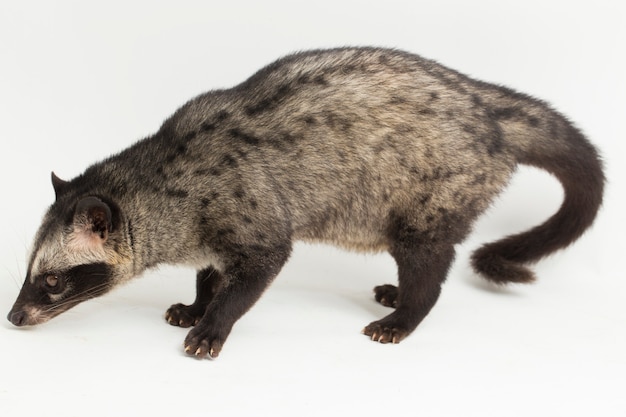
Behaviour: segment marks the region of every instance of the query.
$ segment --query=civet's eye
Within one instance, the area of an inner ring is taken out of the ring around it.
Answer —
[[[50,274],[50,275],[45,276],[45,282],[48,286],[53,288],[57,286],[59,282],[59,280],[57,276],[55,275]]]

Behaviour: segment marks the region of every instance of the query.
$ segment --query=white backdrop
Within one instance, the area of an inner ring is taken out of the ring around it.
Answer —
[[[54,197],[48,178],[51,170],[69,179],[96,161],[157,130],[162,120],[188,99],[207,90],[235,85],[272,60],[294,50],[347,45],[395,46],[427,56],[483,80],[501,83],[547,100],[575,121],[604,153],[609,181],[605,205],[593,229],[573,246],[536,265],[538,283],[493,291],[470,272],[468,253],[481,243],[539,223],[556,210],[563,195],[557,182],[545,173],[522,168],[509,188],[462,246],[438,304],[413,335],[397,346],[374,344],[359,333],[363,326],[388,312],[372,300],[371,287],[395,280],[395,266],[387,255],[357,255],[322,246],[297,245],[291,260],[259,303],[236,325],[218,361],[197,361],[183,356],[181,344],[187,331],[165,325],[162,314],[171,303],[193,300],[194,272],[170,267],[159,269],[100,299],[86,303],[38,328],[14,329],[5,319],[0,326],[0,415],[33,415],[37,412],[63,416],[160,415],[306,415],[539,416],[580,415],[617,416],[626,415],[626,275],[623,270],[624,196],[625,82],[625,7],[623,1],[391,1],[265,0],[260,2],[54,1],[1,2],[0,9],[0,118],[1,122],[0,313],[7,314],[23,280],[28,249],[41,216]]]

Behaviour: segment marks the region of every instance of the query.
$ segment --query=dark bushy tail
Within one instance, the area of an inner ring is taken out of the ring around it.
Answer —
[[[605,179],[600,158],[596,150],[577,129],[560,116],[552,114],[553,117],[558,117],[557,121],[551,120],[548,139],[529,141],[526,137],[526,142],[518,148],[520,163],[544,169],[553,174],[561,183],[565,192],[564,200],[557,213],[542,224],[530,230],[483,246],[473,253],[471,261],[474,269],[490,281],[501,284],[512,282],[517,283],[528,283],[535,280],[534,273],[524,264],[533,263],[559,249],[564,248],[581,236],[594,220],[601,204]]]

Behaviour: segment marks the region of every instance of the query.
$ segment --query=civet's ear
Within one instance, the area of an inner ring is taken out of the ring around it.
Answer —
[[[52,171],[51,176],[52,183],[55,193],[55,198],[57,199],[65,192],[67,188],[68,182],[61,179],[53,172]]]
[[[79,201],[76,207],[74,215],[74,226],[80,240],[86,245],[101,245],[107,240],[109,233],[113,230],[112,219],[112,215],[110,207],[98,198],[90,196],[86,197]]]

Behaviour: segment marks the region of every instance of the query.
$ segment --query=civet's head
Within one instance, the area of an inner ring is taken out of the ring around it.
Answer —
[[[53,173],[53,183],[56,195],[56,201],[49,209],[36,236],[24,284],[13,307],[8,315],[8,319],[16,326],[32,325],[42,323],[84,301],[104,294],[120,282],[130,278],[132,274],[132,250],[127,228],[123,223],[121,211],[114,203],[101,196],[89,195],[80,195],[73,191],[71,183],[60,180]]]

